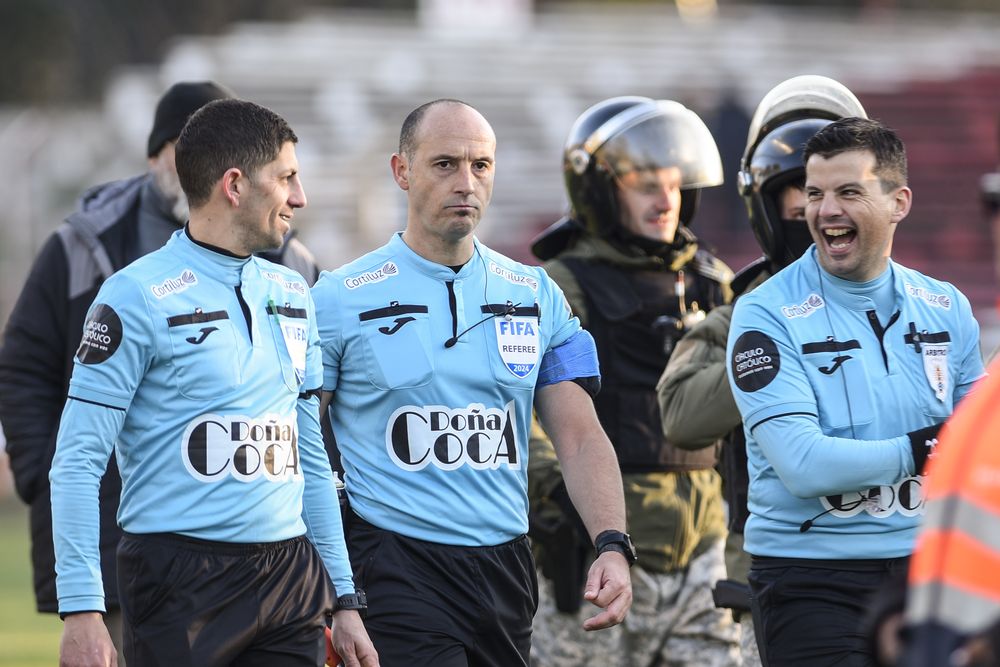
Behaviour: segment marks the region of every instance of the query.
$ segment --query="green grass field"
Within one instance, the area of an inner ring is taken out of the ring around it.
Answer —
[[[58,663],[58,646],[62,623],[55,614],[40,614],[35,611],[29,551],[28,516],[27,507],[12,497],[0,498],[0,667],[55,667]]]

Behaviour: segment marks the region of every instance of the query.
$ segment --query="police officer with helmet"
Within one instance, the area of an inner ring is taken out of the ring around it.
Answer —
[[[805,197],[805,172],[802,156],[805,142],[820,129],[839,117],[867,115],[854,94],[837,81],[821,76],[803,75],[779,83],[762,98],[752,119],[737,185],[746,204],[751,228],[764,254],[738,273],[731,284],[736,297],[749,291],[801,255],[813,243],[804,218]],[[732,313],[732,305],[717,308],[680,341],[657,388],[665,433],[683,446],[697,446],[723,439],[720,462],[729,517],[726,565],[731,579],[716,586],[718,603],[733,608],[742,626],[741,646],[744,667],[760,665],[749,608],[749,590],[746,583],[751,558],[743,550],[743,530],[748,514],[746,506],[748,482],[746,448],[740,416],[726,378],[725,349]]]
[[[737,631],[729,612],[713,607],[711,584],[725,576],[723,553],[725,527],[715,448],[683,449],[663,436],[655,386],[676,340],[709,310],[728,301],[729,268],[702,248],[690,228],[702,189],[723,183],[720,155],[707,127],[697,115],[677,102],[639,97],[617,97],[595,104],[581,115],[572,128],[564,150],[564,178],[573,211],[537,237],[532,247],[551,277],[561,286],[574,312],[595,339],[602,370],[602,389],[594,400],[601,424],[614,445],[623,477],[630,530],[638,557],[631,574],[635,604],[626,623],[597,636],[583,632],[581,625],[589,611],[582,601],[582,581],[573,562],[583,563],[593,548],[584,537],[568,541],[560,528],[574,524],[556,466],[537,438],[528,467],[535,541],[541,553],[540,602],[535,618],[532,664],[541,667],[563,667],[594,664],[652,665],[669,658],[670,664],[731,665],[738,661]]]

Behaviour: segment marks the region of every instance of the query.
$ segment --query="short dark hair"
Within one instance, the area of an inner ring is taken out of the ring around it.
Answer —
[[[857,117],[848,117],[833,122],[821,129],[806,142],[803,157],[805,164],[813,154],[828,159],[845,152],[855,150],[870,151],[875,157],[875,166],[874,171],[880,180],[884,193],[907,184],[907,160],[904,144],[895,131],[876,120]]]
[[[284,119],[268,109],[248,101],[235,99],[225,99],[208,103],[191,116],[178,138],[175,160],[179,181],[191,207],[195,208],[208,203],[214,185],[228,169],[235,167],[251,178],[263,166],[276,159],[283,145],[288,142],[297,143],[298,138]]]
[[[469,104],[455,98],[440,98],[421,105],[410,112],[406,117],[402,125],[399,140],[398,153],[411,160],[416,147],[416,134],[422,119],[431,108],[440,104],[457,104],[472,108]]]

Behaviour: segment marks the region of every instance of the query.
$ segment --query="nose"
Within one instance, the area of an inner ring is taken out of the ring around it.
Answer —
[[[837,217],[842,214],[842,209],[839,204],[837,197],[832,193],[824,194],[819,204],[818,216],[821,218],[830,218]]]
[[[475,177],[473,173],[471,164],[462,164],[456,171],[454,186],[456,193],[466,194],[474,191]]]
[[[297,175],[293,179],[289,194],[288,205],[293,208],[304,208],[307,204],[306,196],[301,181]]]
[[[657,188],[655,195],[655,204],[658,210],[663,212],[667,212],[674,208],[673,198],[672,196],[674,191],[673,188],[664,186],[664,187]]]

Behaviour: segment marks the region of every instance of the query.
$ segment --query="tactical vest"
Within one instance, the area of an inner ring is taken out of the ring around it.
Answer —
[[[639,473],[693,470],[713,467],[716,461],[716,447],[710,447],[689,451],[674,446],[664,438],[655,387],[670,357],[664,348],[664,334],[654,328],[654,320],[665,315],[679,318],[681,314],[676,287],[677,273],[665,270],[629,270],[600,261],[587,261],[576,258],[559,258],[576,278],[585,296],[588,315],[587,329],[595,339],[601,370],[601,390],[595,400],[595,408],[600,421],[615,449],[623,473]],[[686,307],[690,310],[694,301],[706,311],[723,302],[719,283],[703,274],[713,275],[711,266],[697,257],[684,271]]]

